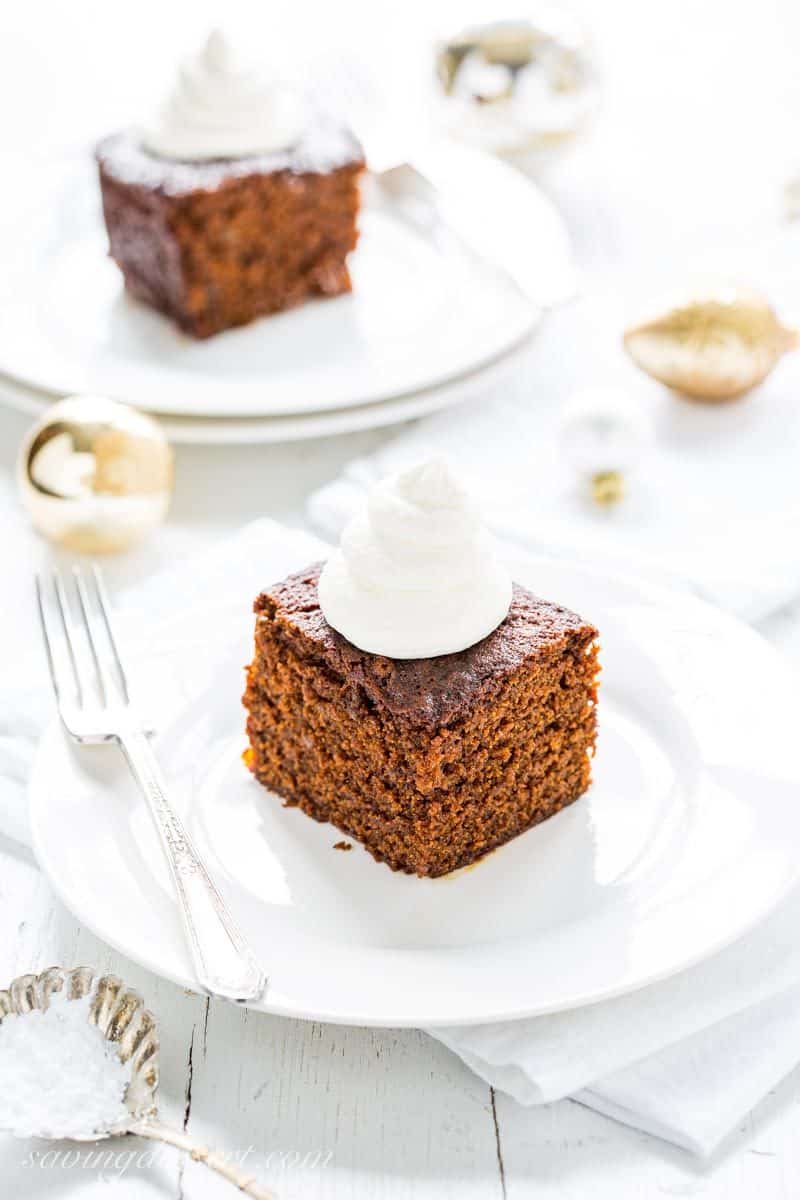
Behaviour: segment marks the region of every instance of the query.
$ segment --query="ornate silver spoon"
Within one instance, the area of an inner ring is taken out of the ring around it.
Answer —
[[[136,992],[128,988],[120,978],[110,975],[98,975],[90,968],[84,967],[68,970],[52,967],[38,975],[30,974],[17,977],[0,995],[0,1023],[12,1016],[22,1019],[35,1010],[46,1011],[56,995],[61,995],[67,1003],[89,997],[88,1020],[114,1049],[129,1075],[122,1102],[128,1116],[70,1136],[75,1141],[92,1141],[117,1135],[132,1134],[174,1146],[189,1153],[194,1160],[205,1164],[255,1200],[275,1200],[274,1195],[223,1154],[196,1142],[182,1131],[162,1124],[158,1119],[156,1095],[159,1079],[159,1045],[155,1019]],[[54,1135],[47,1131],[7,1127],[5,1131],[20,1136],[33,1135],[48,1138]]]

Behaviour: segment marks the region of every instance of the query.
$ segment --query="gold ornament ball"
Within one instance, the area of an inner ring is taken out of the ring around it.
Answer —
[[[82,553],[99,554],[122,551],[146,536],[165,519],[173,488],[173,454],[165,436],[156,421],[129,406],[100,397],[74,396],[54,404],[30,431],[22,444],[18,459],[18,484],[22,500],[36,529],[54,543]]]

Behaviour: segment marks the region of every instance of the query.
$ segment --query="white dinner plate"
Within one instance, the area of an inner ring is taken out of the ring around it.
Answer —
[[[680,970],[730,943],[771,910],[797,879],[800,864],[800,768],[796,755],[796,684],[771,648],[748,627],[697,600],[574,566],[527,558],[514,564],[516,576],[542,594],[576,608],[601,630],[603,670],[594,784],[577,803],[483,859],[478,865],[438,880],[410,878],[375,862],[356,842],[348,854],[333,848],[343,835],[282,804],[253,780],[242,763],[242,664],[249,656],[249,595],[235,611],[218,611],[204,619],[181,612],[148,636],[137,666],[158,697],[192,697],[191,706],[160,739],[159,750],[190,829],[270,976],[262,1008],[273,1013],[337,1022],[387,1026],[428,1026],[483,1022],[558,1011],[632,991]],[[158,974],[191,988],[193,980],[169,881],[147,813],[116,748],[74,748],[54,726],[43,740],[31,782],[31,812],[35,854],[54,888],[79,920],[114,947]],[[285,539],[262,564],[264,581],[281,574],[308,551]]]
[[[530,342],[523,342],[520,347],[462,378],[403,397],[319,413],[306,413],[290,416],[221,418],[205,417],[157,417],[165,433],[174,444],[231,445],[273,444],[332,436],[387,426],[414,419],[495,391],[517,368]],[[6,377],[0,379],[0,403],[37,417],[42,416],[61,397],[30,388]]]
[[[0,289],[0,370],[28,385],[58,393],[85,392],[104,394],[170,416],[253,417],[326,412],[412,394],[457,380],[500,358],[526,339],[540,319],[541,306],[566,296],[574,284],[568,238],[560,216],[536,186],[512,167],[474,151],[448,144],[438,150],[442,175],[456,194],[481,198],[483,222],[499,224],[507,241],[518,237],[542,266],[536,304],[532,304],[501,271],[466,251],[456,237],[424,235],[374,199],[367,188],[360,244],[351,259],[353,294],[314,302],[201,342],[183,335],[165,318],[125,295],[119,271],[107,255],[95,174],[90,161],[23,171],[13,197],[0,202],[0,253],[4,266]]]

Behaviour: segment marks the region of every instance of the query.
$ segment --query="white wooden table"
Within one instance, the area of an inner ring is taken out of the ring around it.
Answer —
[[[800,1071],[791,1072],[711,1164],[699,1165],[683,1153],[568,1102],[525,1110],[480,1082],[457,1059],[422,1033],[333,1027],[256,1015],[185,993],[121,958],[80,927],[53,896],[28,852],[0,838],[0,984],[23,971],[83,963],[118,972],[140,989],[161,1022],[163,1115],[198,1137],[243,1156],[284,1200],[367,1200],[519,1198],[582,1200],[589,1194],[623,1200],[662,1196],[795,1198],[800,1177]],[[780,229],[780,182],[793,165],[792,139],[799,144],[800,17],[790,2],[651,6],[612,0],[594,24],[607,78],[605,111],[592,142],[553,170],[546,182],[571,225],[589,290],[607,291],[619,275],[650,282],[691,264],[702,248],[742,244]],[[96,132],[128,103],[111,5],[51,6],[27,4],[0,21],[5,67],[0,100],[12,140],[23,150],[33,130],[39,148],[62,144],[65,126]],[[284,447],[179,450],[176,498],[169,524],[148,546],[113,563],[112,582],[119,586],[216,539],[257,513],[300,524],[307,493],[389,434],[373,433]],[[114,1198],[184,1197],[197,1200],[231,1196],[230,1187],[172,1150],[135,1158],[148,1147],[127,1139],[89,1149],[101,1155],[92,1165],[42,1155],[49,1146],[0,1138],[0,1197],[90,1197],[103,1188]],[[5,561],[0,599],[0,672],[29,650],[31,672],[42,672],[31,611],[30,575],[49,553],[33,536],[14,498],[13,462],[27,419],[0,410],[0,531]],[[617,348],[574,344],[568,310],[548,324],[525,369],[540,402],[578,381],[592,379]],[[148,44],[161,62],[182,21],[152,0],[124,27],[131,69]],[[773,616],[763,630],[800,665],[800,602]],[[413,9],[428,27],[461,11],[457,0],[407,7],[384,18],[393,37],[403,35]],[[331,7],[348,15],[350,31],[379,24],[378,8],[353,2]],[[209,22],[212,4],[193,4],[192,29]],[[314,20],[325,26],[327,8],[311,4]],[[10,716],[0,711],[0,738]]]

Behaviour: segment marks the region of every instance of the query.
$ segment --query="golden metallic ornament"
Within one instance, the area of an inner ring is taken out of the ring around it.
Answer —
[[[75,396],[54,404],[27,435],[18,456],[18,483],[20,494],[36,529],[51,541],[76,551],[93,554],[120,551],[137,542],[165,519],[173,487],[173,456],[170,446],[156,421],[132,408],[100,397]]]
[[[597,472],[590,480],[592,498],[597,504],[604,507],[614,505],[624,498],[626,490],[625,479],[622,473],[615,470]]]
[[[758,293],[731,287],[721,287],[716,290],[667,307],[660,314],[628,328],[624,335],[624,348],[640,368],[667,386],[693,399],[709,402],[726,401],[743,395],[765,379],[783,355],[800,344],[798,332],[783,326],[770,304]]]

